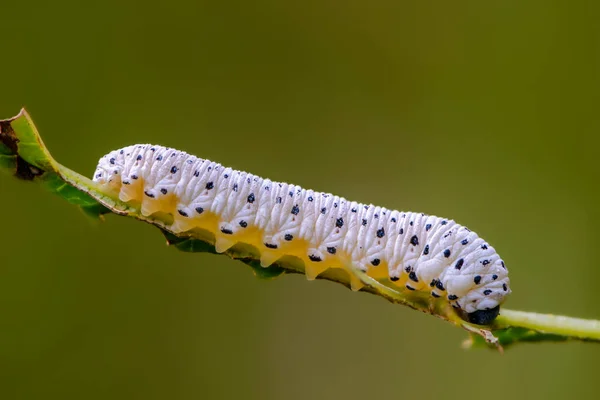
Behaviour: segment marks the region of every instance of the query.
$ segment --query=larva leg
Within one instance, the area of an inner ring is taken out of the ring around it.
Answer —
[[[268,267],[278,260],[282,255],[278,252],[271,251],[267,250],[263,250],[261,253],[260,258],[260,263],[263,268],[267,268]]]
[[[308,260],[305,259],[305,274],[308,280],[314,280],[320,274],[329,268],[329,264],[326,259],[325,255],[317,249],[313,248],[308,248]]]
[[[360,286],[356,291],[365,286],[368,286],[376,289],[380,293],[385,295],[391,298],[398,298],[402,297],[401,293],[389,287],[382,284],[374,278],[370,276],[359,268],[354,266],[351,264],[347,264],[346,269],[350,274],[352,289],[354,290],[355,285]]]
[[[133,177],[129,177],[128,179],[124,180],[119,193],[119,199],[125,202],[132,201],[140,201],[140,203],[142,199],[143,187],[143,179],[139,178],[137,175],[133,175]]]

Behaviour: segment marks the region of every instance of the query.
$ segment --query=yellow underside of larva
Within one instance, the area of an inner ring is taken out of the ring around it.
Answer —
[[[170,222],[169,229],[174,233],[193,232],[198,238],[214,244],[217,253],[223,253],[235,245],[243,244],[257,250],[251,252],[259,259],[264,268],[285,257],[287,261],[297,259],[295,265],[304,271],[307,279],[313,280],[327,269],[339,269],[347,272],[352,291],[357,291],[365,286],[356,273],[350,255],[342,251],[338,251],[335,255],[328,254],[319,262],[311,261],[307,256],[310,245],[306,240],[298,238],[291,242],[284,242],[276,249],[266,248],[263,242],[264,231],[254,226],[250,226],[242,231],[232,234],[224,234],[219,230],[220,220],[219,216],[207,210],[199,215],[184,217],[179,215],[177,211],[177,197],[172,194],[165,195],[158,199],[149,197],[144,195],[144,180],[140,178],[127,185],[123,185],[116,179],[107,185],[107,190],[116,197],[135,208],[139,208],[143,216],[161,216],[163,220]],[[406,274],[402,274],[399,280],[394,282],[389,281],[388,265],[383,260],[379,266],[369,268],[367,275],[372,278],[403,289],[407,281]],[[426,289],[424,284],[410,283],[417,290]]]

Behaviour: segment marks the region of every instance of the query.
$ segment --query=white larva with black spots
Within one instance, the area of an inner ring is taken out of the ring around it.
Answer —
[[[360,269],[376,279],[388,278],[393,284],[407,290],[428,291],[433,297],[445,297],[454,307],[463,311],[471,322],[488,325],[498,314],[499,306],[510,292],[508,271],[495,250],[475,233],[451,220],[418,213],[393,211],[386,208],[352,202],[334,195],[307,190],[291,184],[274,182],[169,148],[145,144],[130,146],[112,152],[101,158],[93,179],[124,201],[141,204],[141,213],[146,216],[156,213],[170,214],[173,218],[172,231],[177,233],[197,228],[214,233],[216,251],[223,252],[240,241],[257,247],[261,254],[261,264],[266,267],[285,255],[293,255],[304,261],[306,275],[311,280],[328,268],[343,268],[349,272],[353,288],[358,291],[363,285],[352,273],[352,267]]]

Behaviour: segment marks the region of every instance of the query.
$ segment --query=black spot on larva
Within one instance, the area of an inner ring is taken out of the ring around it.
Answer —
[[[342,219],[341,217],[336,220],[336,227],[338,228],[342,228],[344,224],[343,217]]]
[[[270,249],[276,249],[279,247],[275,244],[269,243],[264,243],[265,247],[269,248]]]
[[[417,246],[419,243],[419,241],[417,235],[413,235],[410,240],[410,242],[413,246]]]
[[[366,226],[367,224],[367,219],[362,219],[362,226]]]
[[[460,270],[462,267],[464,263],[464,259],[462,258],[460,258],[455,264],[455,269]]]
[[[410,272],[412,268],[410,265],[406,266],[404,269],[407,273],[411,273]]]
[[[452,295],[448,295],[448,299],[451,300],[457,300],[458,298],[459,297],[453,294]]]
[[[449,258],[451,254],[451,251],[449,249],[445,249],[443,253],[444,257]]]
[[[448,231],[443,237],[444,238],[446,238],[452,234],[452,231]]]
[[[192,159],[188,159],[186,162],[186,163],[191,165],[193,162],[193,160]]]
[[[390,278],[389,279],[394,282],[399,280],[400,278],[396,276],[390,276]]]
[[[96,175],[96,178],[99,178],[103,175],[100,173]]]
[[[327,247],[327,252],[331,254],[336,254],[336,247]]]
[[[434,291],[432,291],[431,294],[433,297],[438,298],[441,296]]]
[[[194,171],[194,175],[196,178],[200,176],[200,171]]]
[[[384,228],[380,228],[377,232],[377,237],[380,238],[384,237],[385,236],[385,232]]]
[[[374,218],[377,219],[379,218],[379,214],[374,214]]]
[[[282,197],[277,197],[276,199],[276,203],[281,204],[282,202]]]
[[[225,228],[221,228],[221,232],[224,234],[228,234],[229,235],[233,234],[233,231],[229,229]]]
[[[238,191],[238,184],[236,183],[237,184],[233,184],[232,189],[235,193],[236,192]]]
[[[507,286],[505,282],[503,285],[503,290],[506,291],[507,291]]]
[[[478,310],[474,312],[468,314],[468,321],[474,324],[483,325],[487,325],[491,323],[499,314],[500,305],[488,310]]]
[[[201,207],[196,207],[195,210],[198,214],[202,214],[204,211],[205,210]]]
[[[178,170],[177,166],[172,166],[171,170],[169,171],[173,174],[175,174]]]
[[[308,199],[309,202],[311,202],[315,199],[311,196],[309,196]]]
[[[502,268],[506,269],[505,265],[503,261],[501,261],[501,264]]]
[[[444,219],[441,223],[441,225],[446,225],[447,223],[446,219],[445,221]]]
[[[484,266],[489,264],[491,262],[487,259],[486,259],[481,262]]]
[[[178,210],[178,212],[181,216],[186,217],[189,215],[184,211],[182,210]]]
[[[474,278],[474,282],[475,284],[479,284],[481,281],[481,277],[480,275],[476,275]]]
[[[122,155],[124,152],[124,150],[120,150],[119,153],[120,154]]]
[[[314,262],[319,262],[323,260],[318,256],[314,255],[312,255],[312,254],[308,256],[309,260],[313,261]]]
[[[138,176],[134,174],[135,175],[131,175],[131,177],[133,180],[137,180],[138,178]],[[116,174],[116,171],[115,172]]]
[[[380,259],[376,258],[372,260],[371,259],[371,264],[374,266],[376,266],[380,265]]]
[[[437,280],[436,283],[436,288],[442,291],[445,291],[445,288],[441,280]]]
[[[338,207],[338,203],[334,203],[334,208],[337,208]]]
[[[165,188],[161,188],[160,191],[163,195],[166,195],[168,192],[169,191]]]
[[[109,160],[110,164],[114,165],[115,163],[115,158],[112,158]]]
[[[293,197],[293,191],[291,191],[287,194],[291,197]]]
[[[136,158],[137,162],[138,161],[142,160],[142,155],[138,155]]]
[[[291,210],[291,214],[296,215],[298,215],[300,210],[299,209],[298,205],[297,204],[293,206]]]
[[[149,191],[144,191],[144,193],[147,197],[152,198],[156,197],[154,195],[154,194],[147,192]]]
[[[326,212],[326,208],[324,207],[322,208],[321,209],[321,214],[325,214]]]
[[[469,243],[467,239],[465,239],[461,241],[462,246],[463,245],[467,245]]]
[[[293,240],[293,235],[291,234],[286,234],[285,233],[284,238],[286,241],[290,241]]]
[[[246,181],[247,181],[247,184],[250,184],[251,182],[251,178],[248,177]]]
[[[432,279],[432,281],[430,283],[430,287],[434,287],[436,285],[437,281],[437,279]]]
[[[163,157],[164,156],[160,155],[158,156],[157,156],[156,160],[158,161],[162,161]]]
[[[397,222],[396,218],[393,218],[392,216],[391,221],[392,222],[394,223]]]
[[[426,231],[429,231],[431,229],[432,225],[431,224],[427,224],[426,227]]]
[[[429,245],[427,244],[424,249],[423,254],[424,255],[428,255],[429,253]]]
[[[415,272],[413,271],[412,270],[409,274],[409,279],[410,279],[415,282],[419,282],[418,277],[417,277]]]
[[[481,244],[481,249],[486,250],[488,249],[487,245],[483,244],[482,246]]]
[[[241,220],[239,223],[239,224],[242,228],[246,228],[248,225],[246,221],[245,220]]]
[[[410,286],[411,285],[406,284],[405,287],[410,290],[413,291],[416,289]]]
[[[414,221],[410,221],[409,225],[412,226],[414,225]]]
[[[227,179],[229,178],[229,175],[228,174],[224,174],[224,178]],[[269,190],[269,187],[266,187],[267,190]]]
[[[352,208],[351,211],[351,212],[356,213],[357,211],[357,209],[356,208]]]
[[[404,229],[402,228],[400,228],[399,233],[400,234],[402,235],[404,233]]]
[[[248,194],[247,201],[249,203],[253,203],[255,200],[255,196],[252,192],[249,196]]]
[[[492,293],[492,290],[488,289],[487,289],[483,291],[483,293],[486,297],[487,296]]]
[[[493,281],[494,279],[495,281],[498,277],[498,275],[494,274],[492,276]]]
[[[214,183],[212,182],[208,182],[206,185],[206,189],[209,190],[210,190],[214,188]]]

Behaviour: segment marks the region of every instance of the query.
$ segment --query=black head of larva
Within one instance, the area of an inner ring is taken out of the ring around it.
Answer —
[[[467,320],[474,324],[483,325],[487,325],[494,321],[499,314],[500,309],[500,305],[493,308],[485,310],[477,310],[473,312],[467,314]]]

